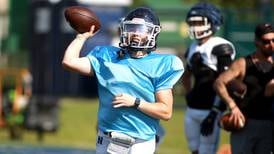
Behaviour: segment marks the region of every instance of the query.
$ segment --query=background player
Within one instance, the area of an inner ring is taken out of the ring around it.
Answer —
[[[246,125],[239,131],[232,131],[230,139],[233,154],[240,154],[244,153],[249,154],[264,154],[271,153],[272,146],[272,135],[271,108],[274,98],[274,61],[272,56],[274,53],[274,27],[269,23],[263,23],[257,25],[255,29],[255,42],[256,48],[255,52],[250,54],[245,57],[240,58],[233,62],[230,68],[219,76],[216,81],[214,86],[219,95],[228,105],[231,111],[231,120],[237,125],[239,125],[241,119]],[[242,80],[247,87],[247,91],[244,98],[240,103],[231,98],[228,93],[225,85],[234,78]]]
[[[189,27],[189,35],[194,40],[189,47],[185,55],[187,66],[186,71],[183,77],[183,85],[186,91],[187,108],[185,118],[185,133],[189,148],[193,154],[212,154],[216,153],[217,145],[218,147],[219,129],[216,119],[221,110],[221,106],[225,107],[219,100],[213,88],[213,83],[220,73],[228,68],[235,56],[235,50],[233,44],[227,40],[213,35],[215,34],[223,23],[223,18],[219,9],[209,3],[202,2],[194,5],[187,14],[186,21]]]

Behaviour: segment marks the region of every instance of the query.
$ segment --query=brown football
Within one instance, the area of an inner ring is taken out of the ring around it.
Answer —
[[[223,114],[219,120],[219,126],[225,130],[228,131],[235,131],[241,129],[243,126],[244,128],[244,123],[242,122],[238,125],[234,124],[230,119],[229,121],[231,114],[232,113],[227,112],[229,113],[225,113],[224,116]]]
[[[94,25],[95,27],[95,32],[97,32],[101,27],[101,25],[99,19],[93,11],[87,8],[80,6],[70,6],[65,9],[64,14],[67,22],[69,23],[71,27],[79,33],[89,32],[91,26]]]
[[[230,81],[229,81],[226,86],[229,93],[232,97],[236,97],[243,98],[247,90],[247,89],[246,85],[240,80],[238,79],[234,79]]]

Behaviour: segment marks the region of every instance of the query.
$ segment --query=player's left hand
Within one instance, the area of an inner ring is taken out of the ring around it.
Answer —
[[[201,133],[204,137],[205,136],[211,135],[214,129],[215,121],[217,116],[217,112],[213,110],[208,114],[208,115],[203,121],[201,124]]]
[[[122,93],[123,94],[119,94],[114,97],[112,103],[114,108],[125,107],[130,107],[134,106],[134,103],[136,98],[128,94]]]

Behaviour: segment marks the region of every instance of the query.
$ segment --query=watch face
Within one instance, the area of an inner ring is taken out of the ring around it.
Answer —
[[[139,107],[140,103],[140,98],[136,98],[134,103],[134,107],[137,108]]]

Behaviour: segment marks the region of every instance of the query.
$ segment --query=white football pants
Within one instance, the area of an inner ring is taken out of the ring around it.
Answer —
[[[134,143],[130,149],[129,154],[154,154],[155,150],[155,138],[153,139],[148,141],[139,139],[135,139],[135,145]],[[110,142],[110,137],[106,135],[100,131],[99,131],[97,136],[96,149],[96,154],[107,154],[107,149],[108,145]]]
[[[188,144],[189,149],[192,151],[199,151],[199,154],[216,154],[216,152],[218,145],[220,133],[220,127],[219,129],[217,118],[218,120],[220,115],[218,115],[215,121],[215,124],[214,129],[212,134],[208,136],[202,136],[200,132],[201,128],[201,125],[202,121],[206,118],[210,111],[211,110],[205,110],[195,109],[187,107],[184,121],[185,133]]]

